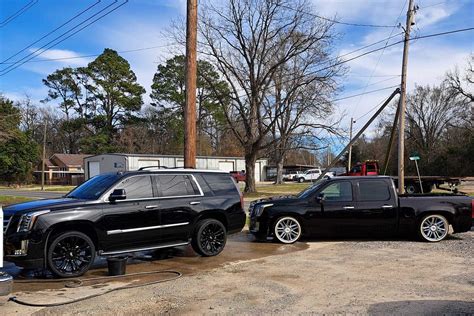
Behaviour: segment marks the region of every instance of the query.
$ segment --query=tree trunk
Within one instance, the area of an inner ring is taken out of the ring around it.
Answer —
[[[257,158],[257,156],[255,153],[245,154],[246,175],[245,186],[244,192],[251,193],[255,193],[256,191],[255,174],[255,166]]]
[[[277,175],[276,179],[275,184],[283,184],[283,175],[284,157],[283,157],[284,155],[279,154],[277,162]]]

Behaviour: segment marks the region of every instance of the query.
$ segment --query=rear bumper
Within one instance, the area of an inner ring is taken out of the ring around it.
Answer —
[[[244,227],[246,223],[246,215],[244,211],[243,210],[240,212],[232,213],[228,215],[228,226],[227,228],[228,234],[232,234],[240,232]]]

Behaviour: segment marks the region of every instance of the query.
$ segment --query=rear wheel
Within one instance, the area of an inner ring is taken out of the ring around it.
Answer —
[[[444,216],[437,214],[431,214],[422,218],[419,225],[419,230],[418,232],[420,237],[423,241],[434,242],[439,242],[447,237],[449,228],[449,224],[447,220]]]
[[[95,247],[91,239],[83,233],[76,231],[71,231],[58,234],[53,240],[47,252],[47,261],[48,267],[54,275],[64,278],[80,276],[87,272],[93,263],[95,258]]]
[[[274,232],[275,236],[279,241],[283,243],[290,244],[296,242],[301,236],[302,231],[301,226],[298,220],[293,217],[288,216],[286,217],[282,217],[278,219],[274,226]]]
[[[192,241],[192,246],[195,252],[203,256],[215,256],[219,254],[224,248],[226,243],[227,235],[226,229],[224,225],[220,221],[213,219],[205,219],[198,222],[196,228]]]
[[[408,184],[405,189],[406,191],[406,193],[411,194],[415,194],[417,191],[417,189],[414,184]]]

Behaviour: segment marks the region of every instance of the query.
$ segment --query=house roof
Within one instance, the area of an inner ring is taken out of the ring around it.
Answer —
[[[54,160],[55,160],[67,167],[79,167],[83,166],[84,162],[84,158],[88,157],[91,155],[83,154],[55,154],[49,159]]]
[[[52,161],[48,159],[43,159],[43,163],[44,163],[46,167],[50,168],[54,168],[57,167],[54,163],[50,162]]]

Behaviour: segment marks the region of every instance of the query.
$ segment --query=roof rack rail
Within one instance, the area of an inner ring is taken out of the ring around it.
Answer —
[[[149,169],[170,169],[166,166],[144,166],[146,167],[142,167],[138,169],[139,171]]]

